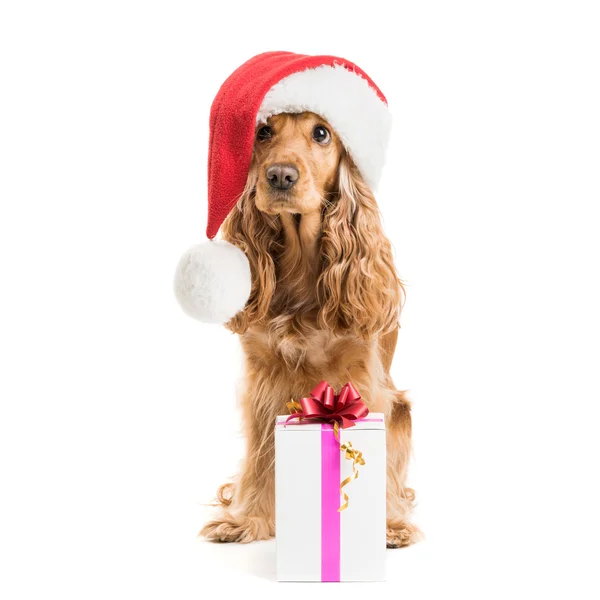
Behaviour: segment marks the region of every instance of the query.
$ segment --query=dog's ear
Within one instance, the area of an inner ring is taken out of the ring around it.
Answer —
[[[241,249],[246,255],[250,264],[252,280],[251,294],[243,310],[224,325],[236,333],[243,333],[253,324],[267,316],[272,297],[276,286],[276,276],[274,255],[280,244],[281,224],[279,219],[270,219],[257,209],[254,198],[257,178],[257,171],[254,162],[251,167],[246,186],[236,206],[227,217],[222,227],[222,235],[224,239]]]
[[[319,315],[320,326],[339,331],[351,329],[358,332],[365,338],[380,333],[386,333],[398,328],[400,308],[404,298],[404,289],[394,267],[391,245],[383,232],[380,215],[373,193],[364,181],[349,156],[344,155],[341,160],[338,175],[337,192],[324,209],[321,253],[323,264],[318,283],[317,292],[321,307]]]

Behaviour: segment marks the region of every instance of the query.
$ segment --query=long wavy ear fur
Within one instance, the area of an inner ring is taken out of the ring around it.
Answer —
[[[243,333],[254,323],[259,322],[267,316],[276,285],[276,274],[275,257],[280,253],[282,235],[280,219],[263,214],[256,207],[254,197],[257,178],[257,171],[254,163],[251,167],[246,186],[236,206],[227,217],[222,227],[222,237],[242,250],[249,259],[252,276],[252,287],[250,296],[245,308],[225,325],[235,333]]]
[[[394,267],[391,245],[383,232],[380,215],[375,198],[349,157],[345,155],[341,160],[339,170],[338,193],[329,200],[324,210],[321,245],[322,269],[317,285],[317,294],[320,305],[319,326],[337,331],[352,329],[365,338],[389,332],[398,327],[400,307],[404,299],[404,289]]]

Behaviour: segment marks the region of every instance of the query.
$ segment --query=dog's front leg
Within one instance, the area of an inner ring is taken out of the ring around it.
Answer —
[[[245,543],[272,538],[275,532],[274,469],[274,424],[277,411],[272,407],[269,415],[256,413],[257,397],[242,402],[246,424],[247,442],[246,455],[241,472],[235,483],[224,484],[218,491],[218,501],[221,506],[219,515],[204,526],[200,534],[212,541],[221,542],[238,542]],[[252,385],[248,389],[255,389]]]

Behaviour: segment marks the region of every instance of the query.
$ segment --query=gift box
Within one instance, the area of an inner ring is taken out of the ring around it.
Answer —
[[[385,576],[386,522],[386,448],[384,418],[381,413],[371,413],[354,419],[298,418],[294,415],[277,417],[275,428],[275,451],[277,581],[382,581]]]

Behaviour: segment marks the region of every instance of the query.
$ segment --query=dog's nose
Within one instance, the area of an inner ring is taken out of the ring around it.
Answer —
[[[299,172],[292,164],[273,164],[267,169],[266,174],[268,180],[271,187],[282,190],[288,190],[296,183],[299,177]]]

